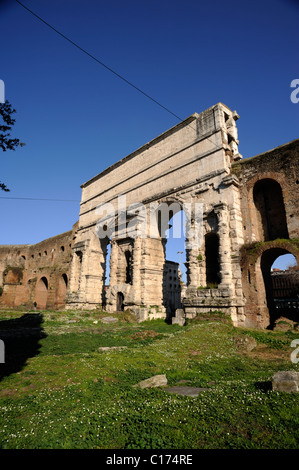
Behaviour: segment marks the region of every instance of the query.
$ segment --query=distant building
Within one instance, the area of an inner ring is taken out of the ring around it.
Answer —
[[[163,293],[164,305],[166,309],[167,316],[171,316],[174,315],[176,309],[181,308],[181,279],[179,267],[179,263],[167,260],[166,259],[164,266],[164,272]]]
[[[286,270],[281,270],[276,268],[271,271],[273,294],[273,299],[288,298],[295,298],[299,296],[299,270],[293,268]]]

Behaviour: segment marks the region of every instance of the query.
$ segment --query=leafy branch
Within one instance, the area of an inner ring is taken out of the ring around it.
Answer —
[[[10,132],[12,127],[15,123],[15,119],[11,116],[17,111],[11,107],[11,105],[7,99],[4,103],[0,103],[0,115],[2,119],[2,123],[0,125],[0,148],[5,152],[8,150],[15,150],[19,146],[24,146],[25,144],[20,142],[19,138],[11,138]],[[0,182],[0,189],[7,192],[10,191],[4,183]]]

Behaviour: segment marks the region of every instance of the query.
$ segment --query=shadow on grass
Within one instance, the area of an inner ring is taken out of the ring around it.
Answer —
[[[264,382],[257,382],[254,384],[257,389],[261,391],[266,393],[272,390],[272,382],[270,381],[266,381]]]
[[[26,364],[28,358],[38,355],[40,347],[39,340],[47,336],[44,332],[42,327],[43,319],[43,314],[29,314],[31,313],[22,315],[22,317],[9,320],[0,321],[0,338],[4,344],[4,363],[0,363],[0,381],[5,377],[17,372],[21,371]]]

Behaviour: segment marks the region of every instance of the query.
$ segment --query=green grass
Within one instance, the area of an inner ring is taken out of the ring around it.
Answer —
[[[108,314],[103,312],[42,312],[42,317],[26,317],[26,312],[6,311],[0,314],[0,336],[4,329],[12,334],[5,339],[7,361],[11,360],[9,375],[5,375],[0,382],[0,449],[19,448],[153,449],[203,449],[256,448],[283,449],[298,448],[298,394],[279,393],[272,391],[269,385],[274,373],[279,370],[298,370],[298,364],[291,363],[290,355],[293,350],[290,345],[297,333],[271,332],[236,328],[220,314],[202,316],[183,327],[168,324],[161,319],[136,324],[127,316],[121,315],[117,324],[103,324],[100,319]],[[184,381],[187,385],[207,388],[198,397],[192,398],[166,392],[163,388],[142,390],[132,386],[138,382],[155,374],[166,374],[170,386]],[[257,347],[251,353],[238,349],[236,340],[244,335],[253,336],[257,342]],[[40,318],[31,337],[21,337],[19,332],[26,324],[29,333],[31,319]],[[99,352],[100,347],[125,346],[125,348]]]

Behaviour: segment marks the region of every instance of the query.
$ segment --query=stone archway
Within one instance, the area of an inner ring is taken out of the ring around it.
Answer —
[[[263,252],[260,259],[261,269],[262,274],[264,283],[265,294],[267,306],[269,313],[269,320],[270,320],[268,328],[272,329],[277,319],[282,316],[288,318],[292,320],[297,320],[299,316],[295,315],[294,317],[294,312],[292,308],[289,308],[287,301],[285,306],[280,309],[277,309],[277,304],[275,300],[273,281],[271,274],[271,268],[276,259],[282,255],[288,254],[292,254],[289,250],[277,246],[269,249]],[[297,260],[297,266],[298,264],[298,258]]]
[[[241,249],[251,244],[285,241],[298,236],[296,221],[298,210],[296,203],[296,169],[293,156],[287,157],[288,148],[273,152],[245,163],[239,162],[237,130],[235,122],[238,118],[238,114],[219,103],[202,113],[193,115],[114,164],[82,185],[82,192],[80,216],[70,276],[70,298],[79,308],[90,308],[103,303],[101,296],[105,279],[104,271],[106,246],[100,242],[105,236],[111,239],[111,265],[109,289],[107,289],[107,311],[115,311],[117,306],[117,293],[121,292],[124,296],[124,305],[143,318],[149,318],[153,306],[162,317],[166,312],[163,291],[163,270],[165,262],[165,245],[163,238],[162,217],[156,216],[157,207],[165,201],[165,211],[174,203],[191,208],[188,223],[190,230],[186,240],[187,287],[183,305],[187,319],[199,313],[217,309],[229,314],[236,325],[267,327],[268,313],[261,263],[256,267],[250,254],[245,268],[240,261]],[[218,244],[214,236],[214,242],[204,235],[212,231],[219,235]],[[255,261],[267,247],[261,246],[258,253],[254,251]],[[83,260],[79,264],[76,252],[83,252]],[[219,253],[219,264],[212,260],[214,253]],[[289,168],[295,169],[290,177]],[[154,219],[152,234],[151,215]],[[170,221],[166,218],[166,227]],[[216,279],[217,271],[220,278]]]
[[[134,304],[134,298],[135,292],[132,285],[127,284],[123,283],[119,283],[108,288],[107,297],[107,302],[105,310],[112,313],[113,312],[126,310],[124,309],[129,308]]]
[[[166,311],[166,317],[168,321],[175,315],[176,310],[182,307],[182,295],[181,293],[182,287],[186,289],[188,282],[188,277],[189,265],[187,261],[188,257],[188,251],[186,248],[186,215],[183,201],[179,198],[175,197],[166,197],[158,201],[156,211],[156,222],[158,226],[161,243],[163,250],[163,265],[162,290],[162,304]],[[183,281],[183,275],[182,266],[186,267],[186,285]]]
[[[64,273],[59,277],[58,281],[56,293],[56,308],[59,308],[64,307],[65,303],[66,296],[68,283],[68,279],[67,275]]]
[[[244,294],[246,297],[246,317],[243,326],[250,327],[272,328],[274,324],[277,314],[273,294],[273,288],[271,282],[271,268],[275,260],[280,256],[286,254],[292,254],[296,259],[298,266],[299,262],[299,245],[297,239],[293,240],[277,240],[265,242],[258,242],[242,247],[241,252],[242,285]]]
[[[48,293],[48,279],[44,276],[40,278],[41,279],[37,282],[36,289],[36,300],[35,298],[36,305],[38,309],[46,309],[47,305]]]

